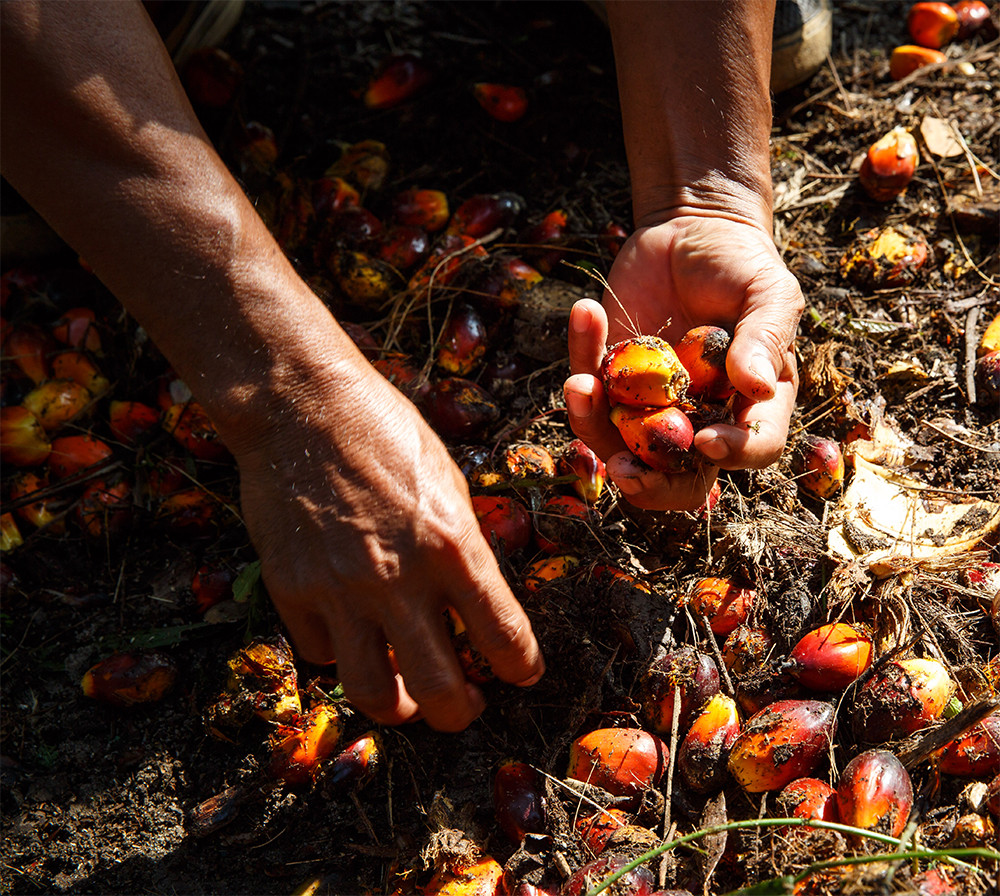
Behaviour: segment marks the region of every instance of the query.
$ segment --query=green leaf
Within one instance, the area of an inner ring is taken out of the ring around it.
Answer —
[[[792,875],[786,875],[782,877],[762,881],[752,886],[733,891],[725,896],[789,896],[793,891],[796,878]]]
[[[210,630],[218,631],[217,626],[204,622],[197,622],[108,637],[101,641],[102,648],[111,650],[130,649],[150,649],[178,644],[195,637],[205,637],[212,633]]]
[[[260,586],[261,566],[261,561],[258,559],[246,565],[239,573],[233,585],[233,598],[238,603],[242,603],[248,600],[257,590]]]

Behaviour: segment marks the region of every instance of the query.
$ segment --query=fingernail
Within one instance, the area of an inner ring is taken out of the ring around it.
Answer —
[[[698,446],[698,450],[710,459],[717,462],[725,460],[730,455],[730,447],[722,438],[716,437],[707,442]]]
[[[761,348],[757,348],[751,356],[750,367],[751,372],[766,386],[769,393],[766,397],[771,397],[774,393],[777,383],[777,374],[771,361],[770,356]]]
[[[567,405],[571,414],[578,418],[586,418],[590,416],[592,412],[592,401],[590,396],[573,391],[568,391],[565,396]]]
[[[642,491],[643,487],[639,480],[628,477],[622,477],[614,480],[615,484],[621,492],[627,495],[635,495]]]
[[[571,313],[570,325],[574,333],[581,334],[585,333],[589,329],[590,323],[590,315],[580,307],[574,306]]]

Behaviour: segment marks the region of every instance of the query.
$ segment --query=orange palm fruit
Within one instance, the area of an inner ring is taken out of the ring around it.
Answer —
[[[895,81],[901,80],[916,71],[924,67],[945,62],[946,56],[938,50],[914,45],[904,45],[895,48],[890,57],[890,77]]]
[[[366,139],[354,144],[344,147],[341,156],[323,172],[325,177],[342,177],[365,190],[379,190],[386,179],[390,165],[389,153],[384,143],[371,139]]]
[[[907,186],[912,178],[919,160],[919,155],[915,138],[902,126],[894,128],[870,146],[859,170],[859,181],[870,198],[877,201],[888,201],[901,194]]]
[[[342,177],[338,176],[319,178],[312,183],[310,196],[314,212],[318,219],[323,220],[335,212],[350,207],[359,207],[361,203],[360,193]]]
[[[977,357],[981,357],[1000,350],[1000,314],[999,312],[986,327],[980,339],[979,345],[977,347]]]
[[[860,743],[877,744],[916,732],[938,719],[954,693],[955,685],[946,668],[934,659],[908,658],[884,664],[860,689],[855,697],[852,718],[854,732]]]
[[[111,456],[113,450],[104,442],[90,434],[58,437],[52,441],[52,450],[47,459],[47,466],[52,477],[57,480],[66,478],[86,469],[99,465]]]
[[[9,359],[28,377],[37,385],[50,377],[49,357],[56,350],[56,345],[51,335],[31,324],[25,324],[11,330],[6,336],[3,346],[3,355]]]
[[[38,528],[47,528],[52,534],[61,534],[64,530],[64,524],[61,516],[54,508],[54,503],[50,497],[21,505],[15,509],[16,515],[22,520]],[[32,471],[22,471],[13,476],[9,484],[9,497],[16,501],[48,488],[49,482],[47,475],[40,475]]]
[[[156,520],[176,536],[183,538],[197,538],[209,536],[217,531],[220,524],[218,503],[208,494],[199,488],[177,490],[163,498],[157,509]]]
[[[739,624],[725,640],[723,648],[723,659],[727,669],[739,675],[744,675],[762,667],[774,645],[773,639],[769,630],[765,628],[753,628],[745,624]]]
[[[594,730],[575,739],[571,745],[567,777],[599,787],[617,796],[638,796],[647,790],[656,787],[665,771],[669,755],[668,747],[659,737],[637,728],[604,728]]]
[[[510,227],[526,207],[525,199],[513,192],[501,192],[494,194],[477,194],[464,201],[454,212],[448,224],[447,233],[463,235],[475,239],[485,236],[498,228],[506,229]]]
[[[344,249],[335,253],[328,262],[338,287],[351,302],[371,310],[378,310],[390,299],[394,292],[402,288],[402,282],[394,269],[379,259],[362,252]]]
[[[84,307],[75,307],[64,312],[52,328],[52,334],[59,342],[72,347],[97,354],[101,353],[101,339],[95,323],[96,315],[92,309]]]
[[[995,712],[951,742],[938,755],[938,768],[942,773],[964,777],[985,778],[1000,768],[1000,712]]]
[[[325,776],[326,782],[338,792],[357,792],[368,784],[375,776],[382,765],[384,752],[381,735],[376,731],[369,731],[354,740],[341,750],[329,764]]]
[[[258,121],[250,120],[232,138],[240,170],[245,174],[255,172],[263,174],[273,173],[280,151],[275,133],[272,128]]]
[[[782,789],[793,780],[813,772],[828,752],[836,730],[836,710],[832,704],[814,700],[782,700],[769,705],[750,719],[732,746],[728,762],[729,772],[748,793]]]
[[[434,247],[426,261],[411,277],[406,287],[415,293],[431,287],[440,288],[450,285],[459,276],[467,262],[473,259],[482,259],[489,256],[482,245],[474,245],[475,240],[463,235],[449,234]]]
[[[990,18],[990,8],[981,0],[958,0],[953,4],[958,20],[958,31],[956,36],[958,40],[965,40],[970,37]]]
[[[682,780],[689,789],[699,793],[710,793],[722,789],[727,776],[727,763],[729,752],[740,730],[740,721],[735,701],[727,695],[719,693],[714,695],[695,717],[683,739],[677,753],[677,767]]]
[[[109,403],[109,426],[112,433],[118,440],[127,445],[133,444],[138,437],[156,427],[160,421],[160,412],[142,402],[114,400]]]
[[[124,476],[111,480],[98,479],[90,482],[82,494],[75,511],[77,520],[81,528],[89,535],[95,537],[113,537],[120,534],[131,518],[133,509],[131,484]]]
[[[604,849],[612,835],[619,829],[630,825],[632,821],[631,815],[624,810],[612,807],[607,809],[602,809],[590,815],[585,815],[577,820],[574,826],[577,833],[589,849],[595,855],[599,855]]]
[[[791,652],[787,670],[801,683],[812,690],[834,691],[844,689],[869,668],[873,657],[873,644],[868,634],[846,623],[837,622],[821,626],[802,637]]]
[[[370,109],[388,109],[409,100],[433,80],[432,72],[421,59],[411,54],[398,54],[387,58],[381,63],[369,82],[363,96],[364,105]]]
[[[739,625],[746,622],[756,599],[755,589],[740,585],[727,577],[708,577],[699,580],[695,583],[690,594],[690,605],[695,613],[708,619],[710,628],[715,635],[725,636],[731,634]]]
[[[540,777],[531,765],[515,760],[506,760],[499,767],[494,777],[493,799],[495,815],[501,830],[513,843],[520,844],[528,833],[543,834],[545,830],[545,800]]]
[[[330,756],[340,740],[342,726],[339,712],[333,705],[321,704],[300,716],[293,725],[280,725],[272,746],[271,758],[267,770],[270,777],[291,785],[305,784],[313,781],[320,770],[321,763]]]
[[[923,236],[912,230],[885,227],[875,228],[860,235],[840,260],[842,275],[854,284],[864,288],[871,287],[878,288],[909,285],[917,278],[929,256],[929,247]]]
[[[549,450],[543,446],[530,443],[520,443],[509,446],[505,450],[502,463],[512,480],[542,480],[555,477],[557,472],[555,459]]]
[[[52,358],[51,363],[53,377],[73,380],[86,388],[95,397],[102,395],[110,388],[110,381],[97,368],[85,353],[78,351],[68,351],[59,353]]]
[[[548,244],[555,244],[565,240],[568,221],[565,211],[559,209],[548,213],[540,221],[526,229],[520,238],[521,242],[537,248],[525,250],[525,254],[541,273],[550,274],[567,252],[564,248],[543,248]]]
[[[689,645],[682,645],[656,658],[641,676],[639,683],[643,719],[649,728],[658,734],[669,735],[672,729],[675,704],[675,694],[679,693],[678,717],[679,731],[684,734],[705,702],[720,691],[720,679],[718,669],[713,658]]]
[[[23,539],[13,514],[9,512],[0,514],[0,553],[6,553],[23,544]]]
[[[22,401],[22,405],[34,415],[45,432],[52,432],[67,423],[83,415],[88,409],[93,397],[86,387],[70,379],[50,379],[35,387]]]
[[[734,394],[735,388],[729,380],[726,370],[726,357],[731,338],[729,332],[719,327],[706,325],[693,328],[685,333],[674,347],[679,360],[690,376],[687,392],[693,398],[705,401],[722,401]]]
[[[949,43],[957,35],[959,28],[959,19],[956,10],[946,2],[917,2],[910,8],[907,18],[907,26],[911,37],[917,45],[928,48],[939,49]]]
[[[579,439],[573,439],[561,452],[557,461],[557,472],[563,476],[572,475],[578,477],[572,483],[572,487],[579,497],[589,504],[596,504],[604,489],[606,473],[605,464],[587,444]]]
[[[442,438],[457,440],[477,437],[500,418],[500,408],[489,393],[474,382],[460,377],[450,377],[433,384],[428,390],[423,402],[425,416],[432,427]]]
[[[799,486],[813,496],[822,500],[832,497],[841,487],[844,481],[845,467],[843,455],[839,445],[836,441],[818,436],[808,435],[803,437],[793,456],[793,467]]]
[[[837,802],[836,791],[825,782],[816,778],[802,777],[792,781],[781,790],[777,798],[778,811],[784,816],[796,818],[815,819],[832,822],[840,822],[840,817]],[[786,836],[794,829],[782,827],[781,832]]]
[[[450,217],[449,203],[446,194],[439,190],[414,188],[402,191],[392,199],[392,213],[394,220],[403,225],[417,226],[429,233],[437,232],[446,226]]]
[[[641,336],[620,342],[610,348],[602,361],[601,374],[608,400],[614,405],[622,404],[640,408],[673,406],[684,397],[691,378],[680,361],[673,347],[663,339],[651,336]]]
[[[459,376],[469,375],[480,363],[487,350],[487,330],[482,317],[476,309],[468,304],[461,303],[455,306],[443,330],[437,347],[436,362],[437,366],[447,373]]]
[[[233,594],[233,584],[236,578],[236,572],[229,567],[214,563],[212,564],[203,564],[195,573],[192,579],[191,588],[199,612],[205,613],[211,606],[231,598]]]
[[[912,783],[906,770],[894,754],[883,750],[869,750],[854,757],[843,770],[838,784],[836,800],[840,821],[845,824],[898,837],[906,827],[913,801]]]
[[[587,503],[577,496],[557,495],[547,499],[540,509],[534,515],[536,542],[541,550],[547,553],[556,554],[593,540],[593,529],[599,522],[597,511],[591,509]]]
[[[532,527],[530,515],[523,503],[514,498],[503,496],[474,496],[472,500],[473,508],[485,539],[492,545],[495,537],[498,544],[503,544],[505,551],[511,553],[527,547],[531,539]]]
[[[35,466],[45,462],[51,450],[51,444],[45,431],[35,415],[25,407],[18,405],[12,405],[0,408],[0,459],[5,464],[11,464],[15,466]]]
[[[577,557],[569,555],[562,555],[542,559],[529,564],[522,575],[523,586],[528,593],[533,593],[548,585],[566,581],[575,567],[579,566],[580,561]]]
[[[490,281],[483,290],[496,299],[491,303],[502,310],[515,308],[519,306],[525,293],[545,278],[538,270],[519,258],[508,258],[501,261],[498,267],[498,275],[494,289]]]
[[[483,654],[473,645],[465,623],[457,612],[450,606],[444,613],[454,651],[466,679],[477,684],[484,684],[493,680],[495,676],[489,662]]]
[[[692,469],[696,460],[689,451],[693,441],[694,431],[690,418],[678,407],[663,407],[641,408],[620,404],[611,408],[610,419],[619,431],[628,449],[651,468],[662,472],[675,473]]]
[[[524,90],[517,86],[502,84],[481,82],[473,85],[473,91],[475,98],[479,104],[491,117],[502,122],[511,123],[521,119],[527,110],[528,99]]]
[[[478,859],[456,865],[450,865],[440,869],[422,889],[423,896],[493,896],[497,893],[503,873],[503,867],[489,855]]]
[[[230,456],[214,425],[200,404],[193,400],[173,405],[165,412],[161,425],[163,429],[174,437],[175,441],[200,460],[215,461],[225,460]]]
[[[249,712],[266,721],[292,723],[300,716],[302,707],[298,687],[298,678],[291,646],[281,634],[273,636],[256,638],[248,644],[234,652],[227,661],[229,672],[226,690],[248,706]]]
[[[385,229],[379,237],[377,251],[378,259],[401,272],[414,267],[425,259],[430,250],[430,237],[426,231],[414,225],[394,224]]]
[[[620,224],[614,221],[609,221],[603,229],[600,238],[600,243],[608,252],[612,258],[616,258],[629,235],[627,230]]]
[[[114,654],[93,666],[84,674],[81,684],[84,696],[121,708],[158,701],[174,686],[178,673],[177,665],[166,654],[151,652]]]

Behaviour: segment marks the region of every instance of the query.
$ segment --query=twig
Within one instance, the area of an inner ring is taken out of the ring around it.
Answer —
[[[975,378],[975,369],[977,361],[976,355],[978,330],[979,306],[974,306],[967,312],[965,324],[965,378],[968,401],[970,405],[975,405],[977,400]]]
[[[672,801],[673,779],[679,735],[679,723],[681,700],[680,685],[678,681],[674,686],[671,728],[671,735],[663,816],[664,843],[668,839],[671,828],[671,807]],[[668,873],[672,870],[673,863],[673,854],[665,851],[662,856],[659,868],[659,884],[661,888],[665,887]]]

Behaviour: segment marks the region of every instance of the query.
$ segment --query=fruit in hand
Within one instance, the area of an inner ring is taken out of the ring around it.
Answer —
[[[574,439],[566,447],[557,459],[557,472],[561,475],[574,475],[578,478],[572,483],[572,487],[579,497],[589,504],[595,504],[603,493],[606,471],[604,462],[581,439]]]
[[[602,361],[601,374],[607,396],[612,405],[622,404],[637,408],[668,407],[676,404],[686,393],[690,377],[671,345],[658,337],[643,336],[626,340],[611,347]]]
[[[663,472],[681,472],[691,468],[692,459],[688,452],[693,442],[694,431],[690,418],[677,406],[665,407],[638,408],[620,404],[612,408],[610,418],[618,429],[628,448],[633,454],[653,469]]]
[[[726,370],[726,357],[731,338],[725,329],[714,326],[699,326],[685,333],[675,347],[678,358],[690,377],[687,393],[693,398],[705,401],[723,401],[735,393],[735,388],[729,380]]]

